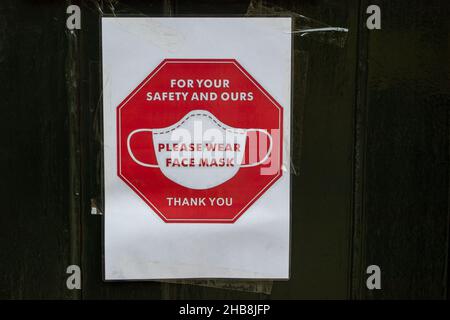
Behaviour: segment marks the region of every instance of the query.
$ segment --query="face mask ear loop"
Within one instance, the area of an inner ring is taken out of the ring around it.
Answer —
[[[269,149],[263,159],[256,163],[250,164],[246,164],[239,166],[244,168],[249,167],[254,167],[259,165],[263,163],[268,159],[271,154],[272,150],[273,142],[271,134],[269,134],[266,130],[260,129],[248,129],[245,131],[250,132],[259,132],[265,134],[269,139]]]
[[[129,134],[127,140],[127,146],[128,152],[133,161],[142,166],[146,167],[155,168],[159,168],[158,165],[150,164],[145,163],[138,160],[134,155],[131,149],[130,144],[132,136],[137,133],[142,132],[152,132],[152,130],[150,129],[136,129]]]

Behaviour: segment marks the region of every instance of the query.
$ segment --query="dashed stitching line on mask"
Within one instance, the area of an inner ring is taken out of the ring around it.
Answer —
[[[165,134],[171,132],[175,130],[185,123],[189,118],[196,116],[204,116],[209,118],[210,119],[218,126],[222,129],[226,131],[234,131],[224,127],[213,118],[209,115],[204,113],[195,113],[197,114],[192,114],[185,119],[177,126],[176,127],[166,131],[162,132],[154,132],[153,130],[153,134]],[[236,132],[239,134],[247,134],[244,132]]]

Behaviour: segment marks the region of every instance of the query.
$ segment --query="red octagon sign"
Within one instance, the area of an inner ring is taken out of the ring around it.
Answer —
[[[283,109],[235,59],[166,59],[160,64],[149,75],[117,108],[117,160],[119,177],[145,201],[165,222],[190,223],[233,223],[281,177],[283,117]]]

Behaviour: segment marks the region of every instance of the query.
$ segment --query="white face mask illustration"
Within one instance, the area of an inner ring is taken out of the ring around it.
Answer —
[[[135,163],[145,167],[154,168],[159,168],[166,177],[178,184],[191,189],[208,189],[221,184],[232,178],[240,168],[254,167],[263,163],[269,158],[272,148],[272,137],[266,130],[258,129],[242,129],[229,127],[221,122],[210,112],[203,110],[194,110],[185,115],[182,119],[173,125],[165,128],[151,129],[144,128],[134,130],[128,135],[127,142],[128,153]],[[247,136],[248,132],[259,132],[269,137],[269,144],[267,152],[260,161],[248,164],[242,164],[246,147]],[[131,140],[134,135],[141,132],[151,132],[156,156],[157,164],[144,163],[136,158],[131,147]]]

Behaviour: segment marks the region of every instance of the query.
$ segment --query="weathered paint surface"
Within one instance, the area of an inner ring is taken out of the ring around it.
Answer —
[[[450,90],[448,57],[449,3],[445,1],[322,0],[288,1],[229,0],[189,2],[164,0],[148,2],[130,1],[79,1],[82,13],[82,30],[72,34],[65,29],[66,3],[54,2],[10,1],[0,2],[0,68],[1,120],[2,208],[0,216],[0,298],[193,298],[342,298],[446,298],[448,281],[448,227],[449,129],[448,112]],[[91,203],[102,211],[102,167],[99,17],[102,13],[147,15],[292,14],[298,19],[295,28],[336,26],[349,29],[346,35],[336,33],[296,35],[294,51],[294,143],[302,147],[293,155],[292,278],[284,282],[261,282],[215,281],[171,283],[149,282],[108,283],[102,281],[102,224],[100,215],[91,215]],[[365,288],[366,268],[370,263],[381,266],[383,291],[370,291]],[[378,4],[382,11],[382,30],[368,31],[365,27],[366,9],[369,4]],[[68,291],[65,285],[67,265],[81,264],[82,291]]]

